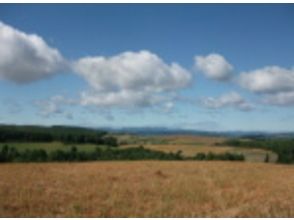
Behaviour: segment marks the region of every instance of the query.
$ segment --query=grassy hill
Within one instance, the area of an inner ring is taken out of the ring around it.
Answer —
[[[120,147],[123,148],[135,147],[136,143],[143,144],[145,148],[163,151],[167,153],[170,152],[177,153],[175,152],[182,151],[183,156],[193,156],[199,153],[208,153],[210,152],[218,154],[226,153],[241,154],[245,155],[245,160],[251,162],[264,162],[267,154],[269,158],[269,162],[276,162],[278,157],[276,153],[270,150],[254,148],[238,147],[227,145],[220,145],[218,144],[226,142],[227,138],[223,137],[209,137],[205,136],[185,135],[179,135],[157,136],[129,136],[123,135],[121,136],[117,136],[118,142],[126,143]]]
[[[294,200],[294,167],[289,165],[283,165],[259,163],[221,162],[173,161],[169,162],[155,161],[140,161],[136,162],[102,162],[80,163],[45,163],[13,164],[0,164],[0,217],[294,217]]]

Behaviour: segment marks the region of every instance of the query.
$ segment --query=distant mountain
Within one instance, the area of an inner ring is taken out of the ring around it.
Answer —
[[[125,133],[141,135],[191,135],[214,136],[236,137],[249,138],[267,138],[271,137],[278,138],[294,138],[294,132],[277,132],[255,131],[206,131],[202,130],[184,129],[178,129],[163,127],[127,127],[117,128],[105,127],[101,127],[97,129],[100,129],[105,130],[110,132],[119,133]]]
[[[255,131],[209,131],[203,130],[183,129],[179,128],[157,127],[123,127],[119,128],[107,127],[95,127],[97,128],[89,127],[84,127],[60,125],[50,126],[26,125],[8,125],[0,124],[0,133],[2,129],[12,129],[15,131],[20,131],[24,130],[34,132],[45,132],[62,133],[66,132],[75,133],[94,133],[99,132],[103,134],[104,132],[119,133],[125,133],[137,135],[190,135],[213,136],[220,136],[236,138],[242,137],[243,138],[255,138],[253,139],[262,138],[294,138],[294,132],[277,132]]]

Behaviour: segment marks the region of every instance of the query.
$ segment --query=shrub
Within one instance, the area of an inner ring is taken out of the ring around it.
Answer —
[[[198,160],[217,160],[234,161],[244,161],[245,159],[244,155],[240,154],[235,154],[227,152],[228,153],[220,154],[215,154],[211,152],[207,153],[209,154],[201,153],[197,153],[193,159]]]
[[[94,151],[90,152],[80,151],[74,146],[69,150],[60,150],[60,149],[53,151],[48,154],[45,150],[41,149],[30,150],[26,150],[23,152],[19,152],[14,148],[13,148],[6,145],[1,148],[0,153],[0,162],[12,162],[16,161],[21,162],[35,162],[58,161],[84,161],[107,160],[186,160],[190,159],[201,160],[244,160],[243,155],[227,154],[221,154],[221,155],[210,153],[206,155],[202,153],[198,153],[194,158],[186,158],[182,156],[182,152],[172,153],[173,152],[168,153],[147,149],[141,146],[135,148],[121,149],[120,150],[116,149],[109,148],[103,149],[97,147]]]
[[[118,146],[117,139],[113,137],[105,137],[104,140],[104,144],[112,147],[117,147]]]
[[[278,154],[278,163],[294,163],[294,139],[292,138],[259,138],[255,139],[249,140],[244,141],[244,140],[231,139],[224,142],[223,145],[227,145],[236,147],[257,148],[268,150],[270,150]]]
[[[205,153],[197,153],[197,155],[193,158],[196,160],[205,160],[206,158],[206,157]]]

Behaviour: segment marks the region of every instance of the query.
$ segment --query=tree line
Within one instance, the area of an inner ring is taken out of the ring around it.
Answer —
[[[288,163],[286,164],[294,163],[294,139],[290,138],[277,138],[273,139],[269,138],[261,138],[259,139],[246,140],[234,139],[230,139],[219,145],[224,145],[237,147],[252,148],[258,148],[268,150],[270,150],[278,154],[278,163]]]
[[[195,157],[192,159],[199,160],[220,160],[237,161],[244,161],[245,159],[244,155],[242,154],[231,153],[229,152],[219,154],[215,154],[211,152],[210,152],[206,154],[204,153],[197,153]]]
[[[24,142],[46,142],[59,141],[68,144],[77,144],[90,143],[99,145],[118,146],[117,139],[104,131],[99,131],[94,129],[82,128],[78,127],[56,126],[49,127],[35,126],[18,126],[0,125],[0,142]]]
[[[89,161],[117,160],[221,160],[240,161],[244,161],[244,156],[239,154],[233,154],[229,153],[221,154],[215,154],[211,153],[205,154],[199,153],[193,157],[183,157],[181,150],[176,153],[165,153],[165,152],[147,149],[141,146],[140,147],[123,149],[110,148],[102,149],[98,147],[92,151],[79,151],[77,147],[73,146],[70,150],[56,150],[48,152],[43,149],[28,149],[23,151],[19,151],[13,147],[10,147],[7,145],[0,147],[0,162],[52,162],[56,161],[60,162]]]

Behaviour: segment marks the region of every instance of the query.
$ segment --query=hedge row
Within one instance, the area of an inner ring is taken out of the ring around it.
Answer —
[[[274,139],[254,139],[250,140],[234,139],[230,139],[219,145],[222,145],[246,148],[258,148],[268,150],[270,150],[278,154],[278,163],[285,163],[289,164],[294,163],[294,139],[280,138],[276,138]]]
[[[56,150],[49,153],[42,149],[27,150],[23,151],[19,151],[12,147],[6,145],[0,148],[0,162],[39,162],[62,161],[86,161],[109,160],[229,160],[233,161],[237,160],[241,161],[245,159],[243,155],[226,153],[224,154],[215,154],[211,153],[205,154],[199,153],[194,157],[183,157],[180,150],[176,153],[168,153],[147,149],[141,146],[140,147],[124,149],[116,149],[108,148],[104,150],[98,147],[93,151],[89,152],[85,151],[80,151],[74,146],[69,150]]]

